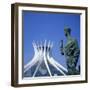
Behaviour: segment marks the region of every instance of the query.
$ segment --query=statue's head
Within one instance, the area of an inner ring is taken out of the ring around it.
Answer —
[[[65,36],[72,34],[71,33],[71,29],[69,27],[65,27],[64,30]]]

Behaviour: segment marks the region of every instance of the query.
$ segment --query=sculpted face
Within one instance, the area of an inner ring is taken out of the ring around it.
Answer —
[[[68,31],[64,30],[64,33],[67,38],[67,32]]]
[[[67,35],[70,35],[71,29],[69,28],[64,28],[64,33],[67,38]]]

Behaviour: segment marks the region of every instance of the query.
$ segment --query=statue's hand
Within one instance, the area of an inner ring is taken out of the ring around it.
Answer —
[[[60,49],[62,55],[64,55],[63,48]]]
[[[61,40],[60,45],[60,50],[62,55],[64,55],[63,48],[63,40]]]
[[[60,44],[60,48],[63,48],[63,40],[61,40]]]

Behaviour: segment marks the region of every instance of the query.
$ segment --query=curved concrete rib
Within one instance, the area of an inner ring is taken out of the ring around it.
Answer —
[[[34,62],[34,61],[38,56],[39,55],[36,44],[34,42],[32,43],[34,50],[34,57],[29,63],[24,66],[24,70],[25,69]]]
[[[50,64],[55,67],[58,71],[64,75],[67,75],[59,68],[58,67],[52,60],[47,53],[47,59]]]
[[[34,61],[36,61],[37,60],[37,57],[35,55],[33,59],[29,61],[29,63],[28,63],[24,67],[25,70],[28,66],[35,62]],[[36,59],[36,60],[35,59]]]
[[[41,59],[38,63],[38,64],[33,75],[34,78],[36,74],[42,62],[42,61]]]
[[[35,64],[39,61],[40,57],[42,57],[42,49],[39,50],[39,46],[38,48],[37,46],[33,41],[32,45],[33,43],[34,53],[34,57],[29,63],[24,66],[24,73],[28,70]]]
[[[29,63],[24,66],[24,72],[26,72],[28,70],[40,60],[43,56],[42,54],[43,54],[41,50],[40,50]],[[41,57],[41,58],[40,59],[40,57]]]
[[[24,73],[28,70],[40,60],[36,58],[37,59],[34,59],[30,62],[26,68],[24,68]]]
[[[46,55],[46,41],[45,39],[44,48],[44,60],[45,64],[50,76],[52,76],[50,69],[47,62]]]
[[[55,59],[51,57],[51,61],[57,65],[58,67],[67,72],[68,72],[68,70],[60,64],[54,60]]]

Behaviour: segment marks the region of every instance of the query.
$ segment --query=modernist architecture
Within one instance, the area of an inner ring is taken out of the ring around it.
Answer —
[[[34,55],[32,59],[33,60],[29,60],[31,61],[27,63],[24,67],[24,77],[38,77],[41,76],[39,77],[44,76],[51,76],[49,77],[55,76],[66,75],[67,71],[68,70],[64,67],[53,58],[51,53],[52,51],[51,50],[53,46],[53,43],[49,41],[48,43],[45,39],[45,43],[44,41],[43,45],[41,41],[40,44],[38,44],[34,42],[32,43],[34,50]]]

